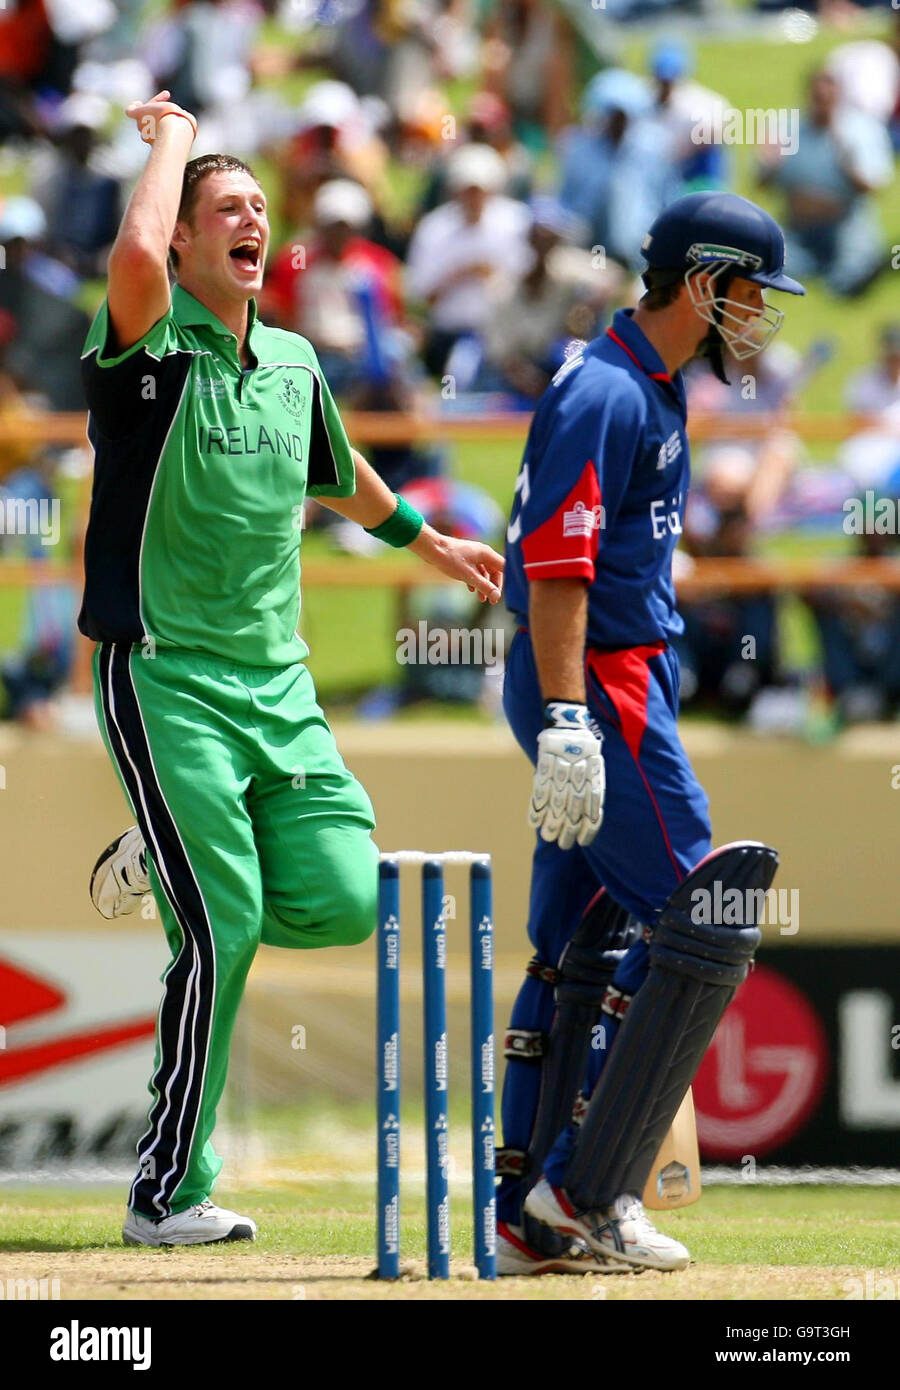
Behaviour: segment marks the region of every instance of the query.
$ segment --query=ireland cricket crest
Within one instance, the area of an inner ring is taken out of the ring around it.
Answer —
[[[285,376],[279,396],[279,398],[286,411],[294,418],[298,420],[302,419],[303,412],[308,403],[308,397],[294,379]]]

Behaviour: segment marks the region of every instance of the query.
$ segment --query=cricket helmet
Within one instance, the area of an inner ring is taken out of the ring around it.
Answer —
[[[643,279],[658,286],[684,280],[696,313],[711,325],[701,349],[710,359],[716,374],[725,380],[720,361],[723,345],[739,360],[755,355],[769,344],[783,323],[783,312],[767,304],[760,314],[747,318],[745,306],[727,296],[731,280],[740,276],[767,288],[797,295],[806,294],[803,286],[784,272],[785,249],[783,233],[775,220],[758,205],[733,193],[709,191],[686,195],[666,207],[655,220],[644,239],[641,252],[649,267]]]

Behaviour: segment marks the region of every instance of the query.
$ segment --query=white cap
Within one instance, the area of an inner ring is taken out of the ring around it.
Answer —
[[[102,96],[89,92],[75,92],[62,103],[56,115],[56,127],[60,132],[69,131],[79,127],[83,127],[96,131],[102,129],[107,123],[111,109],[110,103]]]
[[[297,129],[301,131],[321,126],[340,128],[346,124],[360,121],[361,113],[359,98],[348,84],[331,80],[323,80],[310,88],[300,107],[297,118]]]
[[[489,193],[497,193],[505,186],[508,176],[506,165],[501,155],[489,145],[473,143],[462,147],[452,154],[447,164],[447,182],[451,192],[456,193],[468,187],[477,187]]]
[[[45,215],[39,204],[33,199],[23,196],[12,196],[5,199],[0,208],[0,242],[8,242],[19,238],[30,241],[40,240],[46,234],[47,224]]]
[[[328,225],[343,221],[356,230],[368,225],[373,213],[372,203],[364,189],[359,184],[347,179],[336,179],[325,183],[318,189],[313,202],[313,214],[315,222],[320,225]]]

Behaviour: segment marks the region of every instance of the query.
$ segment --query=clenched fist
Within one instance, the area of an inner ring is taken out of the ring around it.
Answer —
[[[133,101],[125,108],[125,114],[137,123],[142,140],[149,145],[154,144],[158,133],[159,126],[164,117],[171,115],[178,116],[191,124],[195,138],[197,133],[197,122],[195,117],[170,99],[169,90],[163,90],[148,101]]]
[[[557,842],[562,849],[570,849],[574,844],[587,845],[594,839],[602,822],[605,782],[601,734],[592,723],[585,705],[553,701],[546,704],[545,715],[548,725],[538,737],[538,751],[528,823],[548,842]]]

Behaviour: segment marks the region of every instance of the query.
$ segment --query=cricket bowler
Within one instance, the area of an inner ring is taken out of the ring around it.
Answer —
[[[507,1037],[498,1221],[500,1272],[518,1274],[585,1268],[674,1270],[689,1263],[685,1246],[653,1228],[640,1200],[651,1165],[730,1000],[748,970],[760,937],[753,908],[778,867],[775,850],[751,840],[713,850],[707,800],[677,735],[679,667],[670,639],[682,631],[671,574],[690,479],[683,365],[701,355],[724,381],[723,349],[741,361],[764,349],[782,323],[782,312],[765,302],[766,289],[803,295],[803,287],[784,273],[784,240],[778,225],[760,207],[731,193],[709,192],[684,196],[662,212],[643,241],[645,293],[636,309],[617,312],[607,333],[578,349],[561,367],[537,407],[527,441],[507,535],[507,603],[519,625],[506,666],[504,707],[514,734],[535,767],[529,821],[536,831],[527,932],[536,951],[516,1000]],[[696,921],[694,893],[717,885],[743,893],[750,907],[740,923]]]
[[[299,633],[301,521],[304,499],[312,496],[393,546],[406,547],[492,604],[500,599],[504,560],[486,545],[443,537],[385,485],[349,442],[311,345],[300,336],[262,325],[255,309],[270,240],[265,194],[249,166],[228,155],[208,155],[188,162],[197,122],[164,92],[126,108],[151,150],[110,255],[108,295],[90,330],[82,362],[95,464],[80,630],[97,643],[94,664],[96,710],[103,737],[137,822],[98,861],[91,883],[95,904],[108,917],[134,909],[152,886],[171,950],[158,1018],[148,1129],[138,1144],[138,1171],[128,1197],[123,1239],[138,1246],[170,1246],[255,1238],[253,1219],[216,1206],[209,1197],[221,1165],[211,1143],[236,1011],[259,943],[303,949],[360,943],[373,933],[377,915],[377,853],[370,797],[344,766],[317,698]]]

